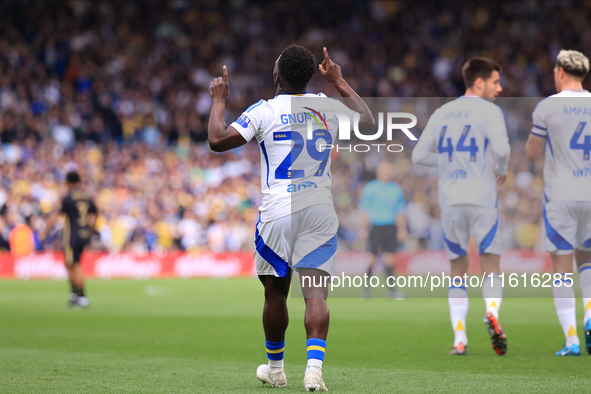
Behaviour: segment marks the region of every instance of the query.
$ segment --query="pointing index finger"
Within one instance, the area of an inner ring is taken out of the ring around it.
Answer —
[[[324,47],[323,50],[324,56],[326,61],[328,62],[330,60],[326,47]]]
[[[228,84],[228,71],[226,66],[224,64],[223,69],[223,79],[224,83]]]

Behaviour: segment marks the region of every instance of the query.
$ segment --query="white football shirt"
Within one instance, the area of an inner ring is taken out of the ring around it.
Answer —
[[[438,108],[431,116],[412,153],[412,163],[430,166],[438,166],[439,173],[438,186],[440,208],[444,208],[455,204],[470,204],[488,207],[497,207],[497,187],[495,174],[501,176],[506,175],[510,151],[507,132],[503,114],[500,107],[487,100],[474,96],[463,96]]]
[[[591,201],[591,93],[587,91],[564,90],[539,102],[533,113],[533,126],[531,133],[547,139],[545,150],[544,177],[544,183],[545,201],[569,200],[576,201]]]
[[[261,180],[263,199],[260,209],[261,222],[268,222],[291,214],[316,204],[333,204],[331,191],[332,183],[330,172],[331,158],[331,150],[322,145],[335,145],[338,131],[338,119],[332,111],[344,112],[352,126],[354,112],[338,100],[328,98],[323,94],[314,94],[306,93],[297,95],[281,94],[269,100],[261,100],[251,106],[231,125],[249,142],[253,137],[258,141],[261,154]],[[307,129],[308,120],[313,122],[313,139],[308,140]],[[309,97],[309,100],[291,100],[295,97]]]

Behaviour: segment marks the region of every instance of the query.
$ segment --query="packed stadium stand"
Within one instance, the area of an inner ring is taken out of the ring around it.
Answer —
[[[260,201],[260,161],[258,148],[253,142],[230,154],[212,154],[207,145],[207,121],[210,108],[209,83],[227,64],[231,78],[228,122],[236,119],[245,108],[262,98],[274,97],[271,72],[279,52],[292,42],[307,46],[320,59],[323,45],[330,49],[333,60],[342,66],[345,78],[362,97],[455,97],[464,92],[460,66],[471,56],[480,55],[495,59],[503,66],[502,97],[543,97],[554,93],[552,70],[558,50],[574,46],[591,55],[591,32],[585,22],[591,12],[591,2],[525,2],[500,2],[485,7],[476,2],[455,2],[455,7],[445,7],[445,3],[364,1],[317,6],[315,2],[194,2],[179,0],[168,2],[117,3],[9,1],[0,3],[0,179],[0,244],[7,248],[10,228],[26,221],[36,233],[43,230],[45,217],[58,208],[66,173],[76,168],[97,203],[100,214],[92,249],[132,251],[190,249],[221,251],[250,250]],[[537,248],[541,234],[542,163],[530,164],[523,153],[528,128],[509,129],[513,149],[507,181],[501,195],[504,248]],[[410,148],[397,155],[395,180],[404,188],[411,237],[405,243],[405,250],[443,249],[434,174],[410,165]],[[362,184],[373,178],[377,163],[370,156],[355,167],[337,159],[333,164],[335,205],[341,219],[341,247],[363,250],[366,235],[355,226],[359,213],[357,201]],[[309,87],[311,91],[338,94],[317,74]],[[52,233],[41,249],[60,249],[59,233]]]

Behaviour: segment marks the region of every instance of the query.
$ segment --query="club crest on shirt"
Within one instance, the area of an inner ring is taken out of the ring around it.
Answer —
[[[244,128],[247,128],[249,123],[250,123],[250,119],[244,115],[241,115],[235,122]]]

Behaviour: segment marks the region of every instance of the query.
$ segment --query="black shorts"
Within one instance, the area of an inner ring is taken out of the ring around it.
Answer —
[[[87,242],[80,242],[69,246],[65,248],[65,265],[70,266],[80,264],[81,259],[81,255],[85,246],[89,243]]]
[[[368,249],[372,254],[377,255],[380,251],[385,252],[392,253],[396,252],[398,246],[397,241],[397,229],[396,225],[382,225],[380,226],[372,226],[370,230],[368,246]]]

